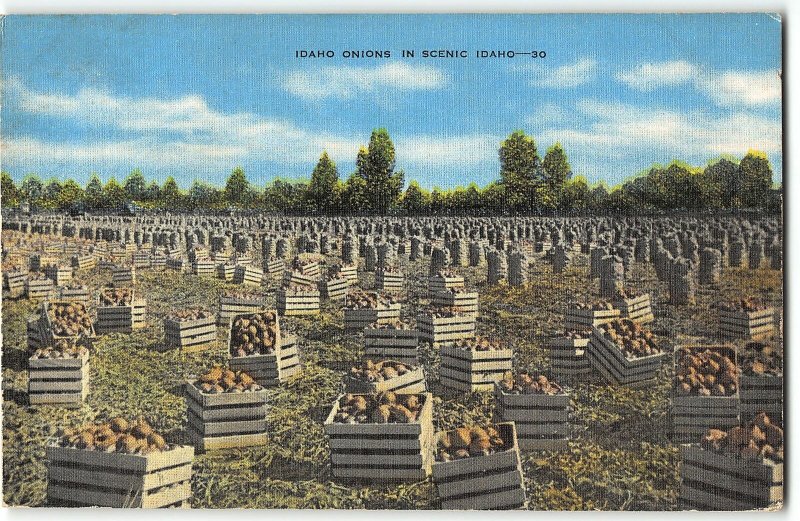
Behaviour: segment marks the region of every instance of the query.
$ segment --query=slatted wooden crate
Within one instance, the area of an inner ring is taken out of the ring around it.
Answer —
[[[64,407],[80,407],[89,392],[89,354],[87,349],[80,358],[29,358],[28,363],[28,397],[30,405],[46,405]]]
[[[105,334],[117,332],[122,333],[130,333],[135,329],[139,329],[145,327],[146,323],[146,299],[134,298],[130,306],[102,306],[97,300],[97,321],[95,327],[97,334]]]
[[[168,318],[164,320],[165,344],[165,348],[178,348],[184,351],[191,352],[200,351],[212,346],[217,341],[217,335],[216,318],[212,315],[207,317],[193,320],[176,320]]]
[[[353,265],[342,265],[339,270],[340,274],[352,284],[358,283],[357,267],[354,263]]]
[[[167,256],[160,254],[153,254],[150,261],[150,266],[153,270],[162,271],[166,268]]]
[[[373,326],[364,328],[365,357],[375,360],[380,359],[390,359],[415,365],[418,363],[418,346],[419,342],[417,329],[405,329],[383,328]]]
[[[565,317],[565,329],[586,329],[608,323],[620,317],[620,309],[604,310],[598,310],[580,309],[573,307],[569,307],[566,312]]]
[[[441,385],[464,392],[477,392],[492,391],[495,383],[500,380],[506,372],[513,370],[513,349],[505,349],[480,351],[452,346],[443,346],[440,351],[441,361],[439,372]]]
[[[766,412],[773,424],[783,424],[784,392],[783,375],[740,375],[740,405],[741,419],[749,422],[758,412]]]
[[[147,508],[188,507],[191,496],[191,479],[194,448],[190,446],[178,446],[168,450],[144,455],[97,451],[90,451],[50,445],[46,450],[48,466],[47,503],[52,506],[93,506],[123,508]]]
[[[348,481],[381,483],[414,482],[423,480],[430,474],[433,438],[432,407],[433,397],[429,392],[418,395],[424,400],[416,421],[412,423],[369,423],[359,424],[335,423],[334,418],[338,412],[342,395],[337,398],[328,417],[324,423],[324,429],[329,441],[331,456],[331,472],[334,478]]]
[[[367,394],[390,391],[400,394],[416,394],[426,392],[426,384],[425,375],[422,367],[416,366],[412,366],[408,372],[404,374],[391,379],[378,382],[367,382],[354,378],[348,374],[344,376],[344,383],[346,392],[350,393]],[[389,362],[399,362],[395,360],[386,360]]]
[[[264,277],[264,273],[256,267],[249,265],[237,265],[234,273],[233,282],[237,284],[241,284],[259,287],[262,285]]]
[[[236,254],[233,259],[237,265],[248,266],[252,265],[253,259],[249,254]]]
[[[680,470],[681,482],[679,505],[682,509],[737,511],[766,508],[783,501],[783,463],[778,463],[765,459],[751,459],[728,453],[719,453],[688,444],[680,446],[681,460]]]
[[[33,279],[29,278],[27,282],[26,294],[28,299],[35,301],[40,301],[50,299],[55,289],[53,281],[49,278],[41,279]]]
[[[214,262],[217,265],[230,263],[233,256],[230,252],[221,251],[211,253],[210,257]]]
[[[314,315],[320,313],[320,296],[319,291],[306,290],[301,293],[294,293],[286,289],[279,289],[276,293],[276,303],[279,314],[283,316],[293,316]]]
[[[609,382],[637,388],[647,386],[652,384],[668,353],[660,353],[636,358],[628,359],[617,346],[605,338],[598,328],[594,326],[587,352],[591,366],[597,371]]]
[[[143,269],[151,267],[151,263],[150,254],[145,251],[135,251],[132,256],[132,263],[134,268]]]
[[[97,267],[98,258],[91,254],[82,254],[80,255],[74,255],[71,260],[71,264],[73,269],[82,270],[88,270]]]
[[[229,282],[233,281],[234,274],[236,269],[236,264],[226,263],[218,263],[216,267],[216,272],[217,278]]]
[[[45,343],[50,344],[59,339],[68,339],[77,340],[80,338],[90,342],[95,336],[94,327],[90,327],[90,332],[72,336],[58,336],[53,331],[50,314],[51,307],[60,304],[70,303],[75,307],[84,309],[82,311],[87,312],[87,305],[79,302],[55,301],[41,303],[40,321],[42,334],[44,335]]]
[[[53,281],[55,285],[63,285],[72,280],[73,274],[72,268],[67,266],[52,265],[44,266],[44,274]]]
[[[269,274],[271,278],[278,279],[282,279],[283,276],[286,269],[284,261],[281,259],[273,259],[265,263],[264,271]]]
[[[318,279],[321,273],[321,269],[320,264],[316,261],[310,261],[299,265],[298,271],[304,275],[310,277],[314,280]]]
[[[327,280],[323,280],[318,283],[319,292],[322,299],[337,300],[342,300],[346,298],[347,293],[350,283],[346,278],[342,277],[340,278],[335,278]]]
[[[130,285],[136,283],[136,269],[132,266],[115,266],[111,268],[112,272],[112,283],[115,285]]]
[[[737,380],[737,392],[729,396],[710,396],[690,395],[686,396],[678,395],[674,383],[671,400],[671,415],[673,428],[671,434],[673,441],[687,443],[697,442],[710,428],[725,429],[739,425],[740,407],[739,384]],[[688,348],[691,351],[716,350],[732,359],[736,363],[736,349],[729,346],[693,346]],[[680,364],[679,355],[680,351],[676,351],[674,358],[674,372],[677,373]]]
[[[234,371],[243,371],[249,375],[260,385],[266,387],[276,386],[283,382],[300,373],[302,369],[296,335],[287,334],[280,337],[280,348],[271,354],[263,354],[238,357],[232,356],[229,360],[229,368]],[[228,351],[230,354],[230,335],[229,333],[228,346]]]
[[[37,315],[28,319],[26,322],[26,330],[27,346],[29,351],[34,351],[39,348],[44,346],[50,342],[43,330],[41,317]]]
[[[58,259],[54,255],[34,254],[29,255],[29,267],[30,271],[41,271],[46,266],[50,264],[56,263]]]
[[[401,304],[397,303],[393,303],[383,307],[374,308],[344,309],[344,329],[350,331],[360,331],[374,323],[382,324],[386,324],[394,320],[398,320],[400,316]]]
[[[187,433],[198,451],[202,452],[211,450],[248,447],[267,444],[268,439],[266,415],[267,411],[267,390],[246,392],[207,394],[199,389],[189,380],[185,387],[186,391],[185,396],[187,409],[188,425]]]
[[[455,510],[514,509],[523,506],[526,500],[521,462],[514,423],[501,423],[497,427],[509,448],[504,451],[484,456],[476,456],[445,462],[435,461],[432,466],[432,480],[436,486],[442,510]]]
[[[379,271],[375,276],[375,286],[377,290],[389,292],[402,292],[405,279],[403,273]]]
[[[282,285],[287,286],[291,284],[306,286],[316,287],[317,283],[319,277],[315,277],[298,271],[294,271],[286,270],[283,276]]]
[[[187,265],[186,261],[183,258],[170,256],[166,260],[166,269],[176,271],[180,273],[184,273],[186,271]]]
[[[478,293],[455,289],[451,290],[434,292],[431,296],[431,303],[433,306],[449,308],[460,313],[472,315],[478,317]]]
[[[551,370],[554,375],[564,377],[573,377],[591,373],[591,366],[586,352],[590,340],[588,336],[584,338],[555,337],[549,341],[550,351]]]
[[[436,317],[426,313],[421,313],[417,318],[417,326],[420,341],[430,343],[435,346],[448,345],[458,340],[474,338],[476,329],[476,320],[474,315],[458,314],[448,317]]]
[[[20,298],[26,295],[26,287],[28,278],[28,274],[20,270],[15,270],[3,273],[4,286],[8,291],[8,296],[11,298]]]
[[[724,338],[763,339],[771,338],[775,333],[775,326],[774,321],[775,309],[771,307],[762,310],[750,312],[728,311],[720,310],[719,315],[719,333]]]
[[[248,298],[220,295],[217,318],[217,322],[218,326],[225,327],[229,326],[232,317],[239,314],[252,313],[258,312],[264,310],[266,305],[266,300],[262,297],[253,296]]]
[[[428,280],[428,292],[432,295],[438,292],[443,292],[450,289],[460,289],[465,288],[464,277],[458,276],[449,276],[445,277],[436,275],[434,276],[430,276]]]
[[[614,307],[620,310],[620,317],[629,319],[637,323],[644,324],[654,321],[654,316],[652,312],[651,300],[649,292],[636,297],[627,299],[620,299],[613,302]]]
[[[188,251],[188,260],[193,264],[198,261],[207,260],[211,260],[209,254],[208,250],[204,248],[193,248]],[[213,267],[213,260],[212,265]]]
[[[565,393],[553,395],[539,394],[521,394],[517,395],[504,392],[496,383],[494,392],[495,400],[495,422],[514,422],[520,448],[527,450],[563,450],[568,448],[568,442],[570,431],[569,417],[570,411],[570,396]]]
[[[91,300],[91,292],[86,286],[74,287],[61,286],[55,289],[55,298],[62,301],[74,302],[81,303],[88,306]]]
[[[200,276],[211,277],[215,276],[216,272],[216,266],[214,261],[207,259],[201,259],[193,262],[192,270],[195,275]]]

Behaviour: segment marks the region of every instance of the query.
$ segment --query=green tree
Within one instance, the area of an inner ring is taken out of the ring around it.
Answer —
[[[741,190],[740,198],[744,208],[762,208],[768,206],[769,202],[769,195],[772,184],[772,170],[767,157],[765,153],[751,150],[747,154],[741,161],[739,165],[740,170]]]
[[[566,181],[559,203],[559,209],[566,212],[581,212],[589,208],[591,194],[588,184],[585,178],[580,175]]]
[[[363,211],[369,211],[370,207],[368,202],[366,190],[366,181],[361,177],[354,173],[347,180],[344,184],[341,196],[343,207],[348,209],[350,212],[359,213]]]
[[[408,186],[401,199],[399,204],[406,215],[419,215],[425,213],[429,210],[430,198],[430,194],[421,188],[417,181],[411,181]]]
[[[126,193],[122,185],[113,177],[111,177],[106,184],[103,191],[104,208],[120,208],[126,201]]]
[[[2,206],[9,207],[16,207],[19,203],[20,193],[9,173],[3,171],[0,175],[0,196],[2,199]]]
[[[741,194],[741,190],[739,174],[739,165],[729,159],[723,158],[707,166],[704,172],[704,176],[709,187],[709,197],[714,207],[719,208],[727,208],[738,207],[740,203],[739,195]]]
[[[169,176],[165,181],[160,192],[160,205],[166,208],[179,208],[183,205],[182,194],[173,176]]]
[[[87,205],[91,208],[103,208],[103,187],[101,181],[96,173],[92,173],[85,189],[85,198]]]
[[[506,193],[507,188],[502,182],[493,182],[488,185],[482,190],[481,197],[481,203],[482,213],[486,215],[506,214],[508,207]]]
[[[42,190],[41,205],[46,208],[53,209],[57,207],[62,186],[60,182],[57,178],[50,178],[44,186]]]
[[[217,209],[223,206],[223,195],[219,189],[207,183],[197,180],[195,180],[189,191],[187,204],[191,209]]]
[[[310,208],[324,213],[330,213],[336,211],[339,206],[339,177],[338,170],[335,163],[329,157],[327,152],[323,151],[316,166],[313,170],[307,193],[309,201]]]
[[[161,196],[161,188],[156,181],[151,181],[145,189],[143,196],[143,201],[147,203],[152,206],[155,206],[159,204]]]
[[[565,185],[572,175],[572,171],[566,155],[559,142],[548,149],[542,162],[543,178],[544,185],[542,191],[541,198],[543,205],[548,208],[554,208],[558,205],[563,193]]]
[[[146,184],[145,179],[141,171],[137,168],[132,171],[125,180],[124,189],[127,199],[135,201],[141,201],[145,200]]]
[[[82,203],[84,200],[84,192],[78,183],[71,179],[68,179],[63,185],[57,201],[57,207],[63,210],[66,210],[70,208],[74,205]]]
[[[225,200],[231,205],[236,207],[243,208],[248,207],[252,200],[252,189],[243,169],[237,166],[232,172],[227,181],[224,191]]]
[[[21,184],[20,189],[22,199],[31,204],[39,204],[43,194],[43,184],[39,176],[31,172],[30,174],[26,175]]]
[[[602,210],[606,208],[606,200],[609,194],[607,188],[603,183],[599,183],[596,187],[591,190],[590,195],[589,204],[589,208],[593,210]]]
[[[356,175],[365,181],[365,194],[369,210],[379,214],[385,214],[396,205],[404,184],[404,175],[402,171],[395,172],[395,148],[385,128],[373,130],[367,150],[363,148],[358,152]]]
[[[505,192],[508,199],[508,205],[516,211],[527,211],[539,205],[539,189],[543,182],[543,177],[540,165],[540,159],[534,139],[521,130],[517,130],[511,134],[501,144],[499,151],[499,156],[501,167],[500,173],[502,181],[506,188]]]

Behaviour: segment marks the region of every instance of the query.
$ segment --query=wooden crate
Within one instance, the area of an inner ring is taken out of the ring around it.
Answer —
[[[347,295],[347,291],[350,285],[350,283],[345,277],[319,281],[318,288],[322,299],[337,300],[344,300]]]
[[[758,412],[766,412],[773,424],[783,424],[784,392],[783,375],[740,375],[740,405],[741,419],[749,422]]]
[[[229,326],[232,317],[239,314],[254,313],[264,310],[266,306],[265,298],[247,298],[229,297],[221,295],[219,299],[219,304],[218,308],[217,321],[218,326],[225,327]]]
[[[117,332],[124,333],[130,333],[135,329],[143,328],[146,324],[146,300],[133,298],[132,305],[126,306],[101,306],[98,299],[97,308],[97,319],[95,327],[97,334],[105,334]]]
[[[74,255],[71,260],[71,264],[73,269],[80,270],[88,270],[97,267],[98,258],[91,254],[85,254],[83,255]]]
[[[183,258],[169,256],[166,260],[166,269],[176,271],[183,274],[186,270],[187,264]]]
[[[401,303],[393,303],[385,307],[352,309],[344,308],[344,329],[350,331],[360,331],[374,323],[383,324],[399,319],[401,308]]]
[[[90,327],[90,333],[81,335],[69,336],[58,336],[53,333],[49,312],[50,307],[59,304],[69,303],[70,302],[55,301],[50,302],[43,302],[41,305],[41,320],[40,318],[41,329],[45,343],[49,345],[60,339],[70,339],[77,340],[82,337],[87,340],[91,341],[95,336],[95,332],[93,327]],[[82,307],[88,312],[86,304],[78,302],[72,302],[73,306]]]
[[[568,442],[570,431],[569,417],[570,411],[570,397],[565,393],[555,395],[535,394],[507,394],[495,383],[494,393],[495,401],[495,422],[514,422],[520,448],[527,450],[564,450],[568,448]]]
[[[340,395],[334,403],[331,411],[324,423],[324,429],[329,441],[331,456],[331,473],[335,478],[350,481],[384,483],[423,481],[429,474],[432,460],[433,438],[432,408],[433,396],[429,393],[423,393],[424,402],[415,423],[357,424],[334,423],[334,418],[338,411],[340,400],[345,395]]]
[[[501,379],[506,372],[513,370],[513,349],[506,349],[483,351],[464,349],[453,346],[443,346],[440,351],[441,357],[441,363],[439,371],[440,383],[450,388],[465,392],[475,392],[492,391],[495,383]]]
[[[216,266],[213,260],[206,259],[198,259],[193,262],[192,270],[194,275],[200,276],[211,277],[215,276],[216,270]]]
[[[431,296],[431,305],[439,307],[450,308],[460,313],[472,315],[478,317],[478,293],[459,290],[448,290],[443,292],[434,292]]]
[[[497,426],[502,437],[511,447],[507,450],[486,456],[478,456],[444,462],[434,462],[432,466],[432,480],[436,486],[443,510],[514,509],[523,506],[526,500],[519,448],[516,437],[515,427],[513,423],[501,423]]]
[[[287,286],[291,284],[295,284],[303,286],[316,287],[319,277],[314,277],[298,271],[294,271],[286,270],[283,275],[282,284],[283,286]]]
[[[403,375],[387,380],[372,383],[359,380],[354,378],[349,375],[345,375],[344,380],[345,389],[347,393],[369,394],[381,392],[390,391],[400,394],[416,394],[426,392],[426,386],[425,375],[422,367],[416,366]],[[386,360],[392,362],[398,362],[395,360]]]
[[[84,286],[78,287],[62,287],[64,286],[56,288],[55,296],[58,300],[72,302],[80,303],[88,306],[91,300],[91,294],[88,288]]]
[[[419,332],[419,340],[423,342],[428,342],[435,346],[448,345],[458,340],[474,338],[476,330],[476,321],[475,316],[464,314],[457,314],[451,317],[434,317],[431,315],[423,313],[417,317],[417,328]]]
[[[28,359],[28,396],[30,405],[44,405],[66,407],[80,407],[88,394],[89,388],[89,354],[87,350],[81,358],[47,359]]]
[[[620,317],[629,319],[636,323],[645,324],[654,321],[654,316],[652,312],[651,300],[649,292],[636,297],[628,299],[621,299],[613,302],[614,307],[620,310]]]
[[[49,505],[92,506],[123,508],[143,508],[186,507],[191,497],[191,479],[194,448],[189,446],[180,446],[161,452],[156,452],[145,455],[83,450],[50,445],[46,450],[48,465],[47,501]]]
[[[401,292],[403,289],[405,278],[403,274],[399,273],[379,271],[375,276],[375,286],[377,290],[389,292]]]
[[[73,272],[71,267],[54,265],[44,267],[44,272],[47,277],[53,281],[55,285],[63,285],[72,280],[73,276]]]
[[[208,348],[217,341],[217,332],[216,319],[213,315],[208,317],[194,320],[180,320],[164,319],[165,345],[166,348],[177,348],[189,352],[199,351]]]
[[[268,439],[266,415],[267,411],[267,394],[265,390],[249,392],[207,394],[203,393],[191,382],[187,382],[185,395],[188,421],[187,433],[198,451],[202,452],[211,450],[248,447],[267,444]]]
[[[464,277],[458,276],[443,277],[437,275],[428,277],[428,291],[430,295],[432,295],[438,292],[444,292],[450,289],[460,289],[465,288]]]
[[[364,330],[365,358],[376,360],[390,359],[414,365],[418,364],[418,332],[414,329],[394,329],[388,328],[366,327]]]
[[[278,313],[283,316],[292,316],[315,315],[320,313],[320,295],[318,291],[306,291],[301,294],[293,294],[284,289],[279,289],[276,293],[276,302]]]
[[[149,253],[145,251],[135,251],[132,256],[132,263],[133,267],[138,269],[149,268],[151,267],[151,261]]]
[[[50,299],[54,291],[54,282],[50,279],[31,279],[29,278],[27,282],[26,292],[28,299],[35,301],[40,301]]]
[[[153,254],[150,261],[150,267],[155,270],[162,271],[166,268],[167,256],[160,254]]]
[[[233,281],[234,275],[236,269],[236,265],[225,262],[217,264],[216,269],[216,275],[218,279],[226,281],[231,282]]]
[[[724,338],[737,338],[750,339],[754,340],[771,338],[775,332],[774,321],[775,309],[771,307],[763,310],[751,312],[724,311],[720,310],[719,317],[719,333]]]
[[[357,267],[356,265],[342,265],[339,271],[342,277],[346,278],[351,284],[358,283]]]
[[[549,344],[550,352],[551,370],[555,376],[568,377],[573,377],[591,373],[591,367],[586,352],[590,339],[588,338],[577,338],[557,337],[550,340]]]
[[[11,271],[3,273],[3,279],[4,286],[8,291],[8,296],[11,298],[20,298],[25,296],[28,278],[28,274],[20,270]]]
[[[653,382],[668,353],[661,353],[632,359],[628,359],[618,347],[611,342],[605,339],[602,332],[595,326],[588,347],[587,353],[591,365],[597,371],[609,382],[634,387],[641,387],[649,385]]]
[[[565,328],[582,330],[608,323],[620,317],[620,309],[604,310],[597,310],[579,309],[571,307],[567,309],[565,316]]]
[[[688,444],[680,446],[681,460],[680,470],[681,482],[679,505],[682,509],[739,511],[765,508],[783,501],[783,464],[765,460],[743,458],[735,454],[721,453],[703,449],[697,445]]]
[[[296,335],[282,335],[280,339],[280,348],[271,354],[255,355],[240,357],[230,357],[229,366],[232,371],[244,371],[249,375],[260,385],[264,387],[276,386],[294,376],[302,371]],[[228,343],[228,351],[230,354],[230,333]]]
[[[134,267],[130,266],[115,266],[111,268],[112,272],[112,283],[115,285],[130,285],[136,283],[136,271]]]
[[[284,261],[281,259],[276,259],[265,262],[265,271],[273,278],[282,278],[284,273],[286,269]]]
[[[27,346],[29,351],[33,351],[48,344],[49,340],[43,330],[41,317],[37,315],[37,316],[29,318],[26,322],[26,330]]]
[[[241,284],[258,287],[262,285],[264,274],[262,271],[255,267],[250,265],[237,265],[234,273],[233,282],[237,284]]]
[[[310,261],[299,266],[299,272],[306,276],[310,277],[314,280],[318,279],[321,273],[321,269],[319,263],[316,261]]]

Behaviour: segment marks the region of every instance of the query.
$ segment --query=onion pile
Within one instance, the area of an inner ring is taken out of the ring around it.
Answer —
[[[129,306],[132,304],[133,292],[131,288],[106,288],[100,291],[100,306]]]
[[[640,324],[634,322],[628,319],[616,319],[608,323],[598,326],[605,338],[617,346],[628,359],[634,359],[640,357],[662,353],[656,343],[656,337],[651,331],[643,329]]]
[[[505,349],[499,342],[485,337],[477,336],[478,337],[467,339],[459,339],[454,342],[453,347],[464,350],[479,351],[495,351]]]
[[[396,302],[392,297],[374,292],[368,292],[354,287],[346,296],[345,307],[348,309],[371,309],[387,307]]]
[[[277,348],[277,340],[279,332],[276,313],[271,310],[238,317],[233,321],[231,328],[231,354],[237,357],[260,354],[273,354]]]
[[[516,375],[509,371],[504,374],[503,378],[499,383],[500,388],[507,394],[537,394],[552,395],[563,394],[563,388],[556,383],[550,380],[544,375],[532,375],[523,372]]]
[[[381,393],[369,395],[356,394],[348,394],[342,397],[339,403],[339,409],[334,417],[333,421],[337,423],[358,424],[375,423],[379,424],[394,423],[412,423],[416,421],[426,398],[425,394],[397,394],[389,391]]]
[[[440,462],[445,462],[472,457],[488,455],[509,449],[496,426],[489,426],[481,426],[463,427],[441,433],[438,438],[436,460]]]
[[[391,321],[387,323],[379,323],[377,322],[370,324],[369,329],[381,329],[404,330],[412,330],[416,327],[410,322],[399,319]]]
[[[717,306],[720,311],[731,312],[751,312],[764,310],[768,308],[759,298],[752,296],[748,296],[739,300],[722,303]]]
[[[87,348],[82,344],[77,343],[74,339],[57,339],[52,346],[48,346],[37,349],[32,355],[30,359],[74,359],[79,358],[87,352]]]
[[[214,313],[208,310],[201,308],[189,308],[182,310],[173,310],[167,317],[167,319],[177,322],[198,320],[210,318],[214,316]]]
[[[283,288],[286,294],[289,294],[297,296],[312,296],[317,294],[317,290],[314,286],[310,285],[302,284],[294,282],[291,282]]]
[[[613,310],[614,308],[613,304],[609,301],[605,300],[600,300],[590,303],[585,303],[581,302],[572,304],[572,309],[597,311],[606,310]]]
[[[682,396],[696,395],[701,396],[731,396],[735,394],[738,388],[738,370],[734,361],[734,349],[707,348],[703,349],[692,349],[683,347],[676,352],[676,374],[674,383],[677,395]]]
[[[748,376],[781,376],[783,372],[783,357],[782,352],[777,352],[769,343],[755,342],[749,342],[745,345],[745,349],[741,364],[744,374]]]
[[[142,418],[130,422],[120,416],[106,423],[86,425],[78,429],[64,428],[59,435],[59,446],[88,450],[134,454],[147,454],[167,450],[169,447],[163,437],[154,431],[147,421]]]
[[[617,291],[616,298],[622,300],[633,299],[642,296],[642,293],[635,290],[631,288],[622,288]]]
[[[91,335],[92,331],[92,320],[85,305],[81,303],[54,303],[48,307],[48,313],[52,331],[55,336],[76,336],[82,334]]]
[[[734,427],[726,431],[711,428],[701,439],[700,444],[702,448],[719,452],[732,453],[743,457],[755,459],[763,458],[782,463],[784,459],[784,433],[782,428],[771,423],[767,415],[761,411],[749,424]]]
[[[360,381],[369,383],[382,382],[403,375],[414,369],[413,367],[402,363],[391,361],[384,361],[374,362],[370,360],[366,360],[360,366],[352,367],[349,373],[350,377]]]
[[[230,393],[238,393],[259,391],[264,388],[257,384],[251,376],[242,371],[233,371],[229,369],[224,369],[220,366],[216,366],[211,368],[208,372],[200,376],[194,384],[201,392],[209,394]]]
[[[582,330],[570,329],[565,332],[564,337],[571,340],[578,340],[583,339],[590,338],[592,333],[590,329]]]

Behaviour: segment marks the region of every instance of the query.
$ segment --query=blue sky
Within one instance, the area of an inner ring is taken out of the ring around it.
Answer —
[[[654,164],[679,159],[698,165],[721,155],[741,156],[750,148],[767,152],[779,181],[781,177],[781,25],[775,15],[591,15],[149,16],[6,16],[2,50],[2,169],[20,180],[27,172],[86,181],[91,172],[121,180],[135,167],[160,182],[172,174],[184,188],[196,179],[222,184],[234,166],[243,165],[250,180],[260,186],[276,177],[308,177],[323,148],[337,161],[342,179],[352,172],[358,147],[367,142],[372,128],[387,127],[397,147],[397,167],[426,187],[484,184],[498,177],[497,146],[506,135],[519,127],[534,135],[542,155],[556,140],[563,144],[576,174],[614,185]],[[547,58],[476,59],[475,50],[545,50]],[[392,58],[358,59],[341,57],[344,50],[389,50]],[[468,58],[421,58],[425,49],[467,50]],[[295,50],[334,50],[336,58],[297,59]],[[402,49],[415,49],[416,58],[401,58]]]

